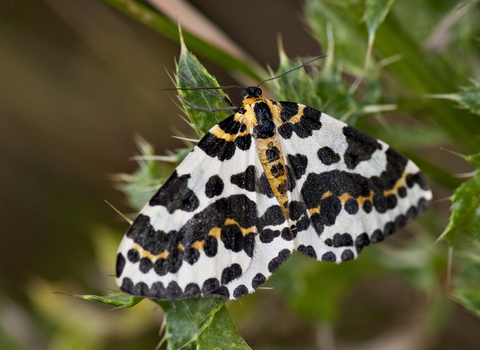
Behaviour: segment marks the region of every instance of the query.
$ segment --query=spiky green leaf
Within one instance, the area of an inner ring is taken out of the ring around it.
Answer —
[[[177,65],[176,87],[179,88],[178,93],[183,99],[180,100],[184,108],[185,112],[189,118],[196,132],[202,137],[209,129],[232,113],[232,111],[219,110],[214,112],[203,110],[199,108],[217,109],[230,106],[221,96],[226,96],[221,89],[212,89],[204,90],[200,89],[194,90],[186,90],[194,88],[210,88],[219,86],[217,81],[205,68],[191,52],[187,49],[186,45],[182,43],[182,49],[179,61]]]

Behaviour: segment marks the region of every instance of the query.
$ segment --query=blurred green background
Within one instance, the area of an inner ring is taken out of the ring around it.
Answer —
[[[154,146],[157,154],[183,146],[182,142],[170,136],[177,130],[193,136],[193,132],[181,118],[174,93],[162,90],[173,86],[168,74],[173,73],[180,46],[99,0],[66,1],[62,0],[5,0],[0,5],[0,218],[2,232],[0,248],[0,349],[154,349],[159,340],[157,335],[161,322],[161,310],[152,303],[144,302],[130,310],[109,311],[109,307],[54,293],[105,294],[117,289],[113,279],[116,247],[128,225],[103,201],[108,201],[124,213],[132,212],[124,195],[113,186],[112,174],[133,172],[138,165],[129,158],[138,153],[133,136],[140,135]],[[232,318],[249,345],[255,349],[480,349],[480,321],[461,307],[448,302],[435,315],[436,331],[425,329],[425,309],[440,301],[388,275],[381,274],[361,281],[342,301],[341,316],[335,331],[290,314],[280,298],[263,290],[230,306]],[[258,62],[276,69],[278,65],[277,33],[281,33],[285,50],[289,56],[317,56],[321,51],[320,45],[310,36],[303,14],[303,2],[290,0],[236,1],[190,1]],[[423,152],[440,165],[456,173],[471,171],[472,167],[456,156],[433,147]],[[222,85],[238,83],[229,74],[203,58],[203,63]],[[434,204],[434,209],[444,221],[438,224],[440,229],[447,223],[449,201]],[[434,185],[436,199],[451,195],[447,189]],[[454,7],[457,1],[441,1],[438,13]],[[414,230],[406,228],[399,237],[409,238]],[[447,142],[445,148],[463,151],[453,143]],[[446,250],[441,250],[439,260],[446,259]],[[336,346],[331,338],[334,333],[338,341]],[[469,81],[461,80],[457,85],[467,85]],[[427,20],[424,31],[431,30]]]

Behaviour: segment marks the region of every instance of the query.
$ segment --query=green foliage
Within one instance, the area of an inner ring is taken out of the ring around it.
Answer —
[[[165,336],[168,342],[168,350],[183,349],[196,349],[198,350],[219,348],[237,350],[246,350],[250,349],[243,340],[235,328],[226,309],[224,299],[214,298],[197,298],[187,300],[172,302],[156,301],[164,310],[166,323]]]
[[[121,174],[114,178],[121,183],[119,186],[126,195],[132,207],[139,211],[150,199],[171,173],[171,169],[167,167],[159,165],[155,158],[155,153],[153,147],[141,138],[137,138],[137,142],[141,155],[138,159],[139,168],[131,175]],[[178,154],[174,159],[178,158]]]
[[[390,11],[395,1],[396,0],[367,0],[365,3],[365,10],[363,18],[365,20],[368,30],[368,40],[369,46],[373,45],[374,39],[379,26],[385,19],[385,18]]]
[[[272,81],[273,89],[277,95],[277,100],[302,101],[303,104],[313,107],[352,125],[354,125],[360,116],[365,115],[364,108],[368,105],[372,105],[378,102],[379,94],[374,92],[379,86],[374,87],[369,80],[368,92],[363,95],[363,102],[356,98],[354,92],[350,91],[349,87],[342,78],[342,72],[332,65],[327,64],[321,72],[312,76],[306,73],[303,69],[293,71],[279,78]],[[280,51],[280,65],[274,75],[280,75],[294,68],[298,67],[299,62],[291,61],[283,51]]]
[[[204,108],[217,109],[224,108],[229,106],[224,99],[218,96],[224,96],[228,98],[221,89],[198,90],[188,90],[194,88],[205,88],[218,87],[219,85],[216,79],[204,68],[193,54],[188,51],[185,45],[182,41],[180,58],[177,67],[176,85],[179,93],[185,114],[189,117],[192,126],[199,136],[203,136],[209,129],[232,113],[232,111],[224,110],[209,113],[198,108]]]
[[[480,318],[480,262],[477,255],[474,260],[470,260],[463,265],[457,275],[457,279],[455,291],[455,296],[461,304],[474,313]],[[478,242],[476,247],[478,249]]]
[[[442,98],[447,99],[458,102],[461,106],[467,109],[473,113],[480,115],[480,84],[476,83],[469,87],[464,88],[460,91],[456,93],[449,94],[445,94],[429,95],[434,98]]]
[[[287,302],[290,309],[293,313],[303,318],[322,325],[334,325],[340,316],[341,308],[341,303],[346,294],[363,278],[377,274],[382,270],[380,266],[373,263],[372,259],[363,259],[354,263],[334,264],[320,264],[316,261],[300,254],[293,254],[286,265],[276,273],[276,277],[271,283]]]
[[[452,197],[452,212],[449,224],[444,235],[445,239],[451,244],[455,244],[456,238],[460,235],[462,239],[475,240],[480,240],[480,172],[477,168],[472,178],[465,182],[457,189]],[[466,160],[476,167],[480,167],[480,154],[465,157]]]
[[[82,299],[92,301],[96,301],[105,304],[121,308],[125,308],[134,306],[144,299],[143,298],[134,296],[124,293],[115,293],[114,295],[108,296],[84,295],[72,295]]]

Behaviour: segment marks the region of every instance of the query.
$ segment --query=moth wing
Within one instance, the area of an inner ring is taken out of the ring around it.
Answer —
[[[380,241],[402,227],[428,208],[432,195],[425,179],[416,165],[383,142],[373,138],[338,120],[311,108],[282,101],[283,123],[278,128],[280,144],[289,167],[290,187],[289,197],[290,217],[296,226],[295,248],[306,255],[322,261],[339,262],[355,258],[364,246]]]
[[[276,215],[278,203],[266,194],[260,180],[263,171],[253,144],[254,140],[249,134],[243,134],[242,139],[236,134],[230,134],[221,139],[216,136],[227,130],[238,133],[237,123],[232,115],[223,121],[209,132],[177,168],[174,173],[145,206],[125,235],[119,247],[117,258],[117,283],[125,293],[157,299],[179,299],[210,295],[226,297],[234,299],[253,291],[268,278],[271,273],[293,250],[293,240],[278,240],[269,243],[269,249],[261,242],[258,230],[281,229],[288,224]]]

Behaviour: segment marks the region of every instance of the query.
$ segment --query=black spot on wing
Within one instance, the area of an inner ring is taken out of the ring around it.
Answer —
[[[408,174],[406,179],[406,183],[408,187],[408,188],[412,188],[415,184],[417,184],[424,190],[429,190],[429,187],[427,182],[423,175],[419,172],[418,173],[412,174]]]
[[[292,226],[292,229],[286,227],[282,229],[281,234],[282,239],[289,241],[293,240],[296,236],[297,233],[296,228],[295,226]]]
[[[217,227],[221,227],[221,238],[227,248],[236,252],[243,249],[250,257],[252,253],[252,239],[253,233],[243,236],[239,226],[244,229],[250,228],[255,225],[257,216],[256,211],[256,204],[245,195],[239,194],[221,198],[208,206],[202,211],[196,214],[189,220],[185,224],[179,231],[181,242],[184,247],[189,247],[195,242],[204,240],[208,245],[207,251],[214,256],[218,248],[208,236],[211,229]],[[224,226],[226,219],[232,219],[239,224]]]
[[[296,222],[296,231],[299,232],[307,230],[310,225],[310,220],[307,214],[306,208],[304,203],[298,201],[294,201],[292,200],[289,204],[289,211],[290,219]]]
[[[340,212],[342,207],[340,200],[336,196],[331,196],[324,199],[320,201],[320,220],[323,225],[330,226],[335,224],[336,218]]]
[[[365,161],[370,160],[373,153],[377,150],[383,149],[382,148],[381,144],[374,138],[361,132],[354,128],[350,126],[345,126],[343,129],[343,133],[346,138],[348,145],[347,149],[344,154],[344,159],[345,163],[349,169],[354,169],[361,161]]]
[[[289,165],[286,165],[287,173],[287,181],[286,186],[287,184],[287,190],[291,192],[295,189],[296,185],[296,177],[292,169]]]
[[[336,262],[336,255],[332,252],[331,251],[323,254],[321,258],[321,261],[330,262]]]
[[[202,288],[202,293],[205,295],[210,295],[214,292],[219,289],[220,285],[220,283],[218,279],[214,278],[211,278],[204,281]]]
[[[222,180],[218,175],[215,175],[210,177],[205,186],[205,193],[208,198],[212,198],[216,196],[218,196],[222,194],[224,188],[224,184]]]
[[[418,202],[417,207],[418,214],[420,214],[426,211],[430,207],[431,203],[431,201],[427,200],[424,198],[420,198]]]
[[[402,176],[405,170],[405,168],[408,162],[408,159],[392,148],[390,146],[385,153],[387,162],[386,169],[380,175],[380,182],[384,189],[389,189],[393,187],[396,183]]]
[[[147,284],[143,282],[138,282],[134,287],[133,294],[138,296],[147,297],[149,293],[149,288]]]
[[[202,138],[197,146],[205,152],[209,157],[216,157],[221,161],[230,159],[234,156],[236,149],[247,150],[251,147],[251,135],[249,134],[232,138],[231,135],[236,135],[246,130],[246,125],[235,120],[235,116],[233,115],[225,119],[215,126],[216,130],[208,133]],[[212,132],[224,133],[230,136],[231,141],[227,141],[226,139],[215,136]]]
[[[140,259],[139,270],[143,273],[148,273],[151,269],[153,266],[153,262],[147,258],[142,258]]]
[[[236,120],[234,115],[231,115],[220,122],[219,121],[218,126],[224,133],[234,135],[238,134],[238,133],[246,130],[246,125]]]
[[[188,262],[191,266],[192,265],[197,262],[200,256],[200,253],[198,249],[189,247],[191,248],[186,248],[184,252],[184,260]]]
[[[258,232],[264,231],[263,230],[263,228],[268,226],[272,226],[279,225],[285,222],[285,217],[282,210],[280,206],[276,205],[268,208],[262,216],[258,218],[256,223],[257,231]]]
[[[372,202],[369,200],[365,200],[363,204],[362,208],[366,213],[370,213],[372,211],[373,207]]]
[[[233,184],[241,188],[251,192],[255,191],[255,166],[251,165],[250,164],[245,171],[231,176],[230,181]]]
[[[333,238],[333,245],[334,247],[338,247],[353,246],[353,240],[350,234],[346,233],[342,234],[336,233]]]
[[[205,296],[217,296],[225,298],[229,298],[230,294],[228,290],[225,286],[221,286],[217,278],[210,278],[205,281],[202,287],[202,294]]]
[[[120,253],[117,254],[116,267],[116,277],[118,278],[121,276],[126,263],[126,260],[124,256]]]
[[[323,147],[318,150],[317,155],[321,162],[326,165],[331,165],[340,161],[340,157],[338,153],[334,152],[330,147]]]
[[[163,283],[161,282],[155,282],[150,289],[148,294],[153,298],[158,299],[165,299],[166,295],[166,288],[165,288]]]
[[[319,130],[322,125],[320,121],[321,112],[309,107],[305,107],[303,110],[303,114],[299,122],[296,123],[286,122],[279,127],[278,131],[281,136],[286,139],[290,139],[294,133],[301,138],[306,138],[312,136],[313,130]],[[280,102],[283,104],[284,102]]]
[[[342,261],[346,261],[354,259],[354,254],[352,250],[348,249],[347,249],[343,251],[341,255],[341,259]]]
[[[398,193],[397,191],[398,195],[402,198],[405,198],[407,195],[407,191],[405,187],[403,186],[402,186],[398,188]]]
[[[184,252],[177,247],[181,239],[181,234],[174,230],[167,233],[161,230],[155,230],[151,224],[148,216],[140,214],[135,220],[126,233],[127,237],[132,239],[144,249],[155,255],[160,254],[165,251],[169,253],[167,259],[160,259],[153,263],[147,258],[140,259],[140,267],[142,271],[146,272],[153,268],[157,274],[162,276],[168,273],[174,273],[178,271],[182,265],[184,257]],[[137,253],[133,249],[129,251],[129,258],[138,261],[139,257]]]
[[[127,253],[127,257],[129,261],[133,263],[137,263],[140,259],[140,255],[138,251],[132,248]]]
[[[189,283],[185,288],[184,292],[183,294],[184,298],[191,298],[199,296],[201,294],[201,290],[199,286],[195,283]]]
[[[224,244],[225,248],[231,250],[235,252],[240,252],[243,248],[244,244],[243,243],[244,237],[242,232],[237,225],[228,225],[221,228],[221,239]]]
[[[376,243],[384,240],[384,236],[381,230],[380,229],[376,229],[372,234],[370,238],[370,242],[372,243]]]
[[[263,171],[258,181],[257,180],[257,184],[256,188],[257,192],[261,193],[265,195],[269,198],[273,198],[274,196],[273,192],[266,176],[264,172]]]
[[[255,275],[255,276],[252,280],[252,288],[257,289],[261,284],[265,283],[266,279],[266,277],[261,273],[259,273]]]
[[[231,176],[230,182],[235,185],[241,188],[251,192],[255,191],[265,195],[270,198],[274,198],[274,195],[267,178],[263,170],[259,178],[256,177],[256,169],[254,165],[249,165],[245,171]]]
[[[358,254],[360,252],[364,246],[366,246],[370,245],[370,239],[367,233],[363,233],[356,237],[355,242],[355,246]]]
[[[284,123],[288,121],[298,113],[298,104],[293,102],[281,102],[281,111],[280,115],[281,119]]]
[[[287,249],[282,249],[277,256],[269,262],[268,267],[269,272],[273,273],[290,255],[291,253],[291,251]]]
[[[127,231],[126,236],[132,239],[144,249],[149,251],[155,255],[162,253],[167,247],[171,238],[177,235],[173,230],[172,235],[166,233],[160,230],[155,230],[150,223],[150,217],[146,215],[139,214]]]
[[[280,236],[280,231],[278,230],[265,229],[263,230],[262,230],[259,237],[261,242],[264,243],[268,243],[272,242],[275,238]]]
[[[236,263],[235,263],[230,266],[224,269],[222,273],[221,279],[221,283],[224,285],[228,283],[242,275],[242,269],[240,265]]]
[[[368,178],[363,177],[362,175],[336,170],[331,171],[325,172],[319,174],[309,173],[301,191],[306,204],[307,208],[315,208],[320,204],[321,198],[324,194],[330,191],[336,197],[348,192],[352,197],[356,198],[360,196],[369,196],[370,192]]]
[[[188,188],[188,181],[191,176],[188,173],[179,177],[176,170],[152,198],[149,202],[150,207],[160,205],[166,207],[169,213],[171,214],[177,210],[189,212],[193,211],[199,207],[199,200],[193,191]]]
[[[171,299],[177,299],[182,296],[183,292],[181,288],[179,286],[175,281],[173,281],[168,284],[168,285],[165,292],[166,294],[166,298]]]
[[[297,155],[288,155],[288,158],[292,167],[294,173],[298,181],[298,179],[299,179],[305,174],[308,163],[308,159],[305,155],[299,154],[295,154]]]
[[[236,287],[233,293],[233,296],[236,300],[237,299],[247,294],[248,294],[248,288],[244,285],[238,285],[240,286]]]
[[[298,246],[297,250],[305,255],[314,259],[317,259],[317,255],[314,248],[310,245],[306,246],[305,245],[301,245],[299,246]]]
[[[344,207],[348,214],[349,213],[351,215],[355,215],[358,211],[359,210],[359,206],[356,200],[352,198],[350,198],[345,202]]]
[[[228,160],[234,156],[236,148],[235,142],[231,141],[226,141],[225,139],[221,139],[212,134],[213,133],[208,132],[200,141],[197,146],[205,152],[209,156],[213,158],[216,157],[221,161]]]
[[[216,238],[212,236],[208,236],[205,240],[205,242],[203,248],[204,251],[207,257],[213,257],[217,254],[218,250],[218,242]]]
[[[134,286],[133,282],[130,278],[126,277],[124,279],[123,277],[122,283],[120,287],[120,289],[124,292],[129,294],[133,294],[134,290]]]

